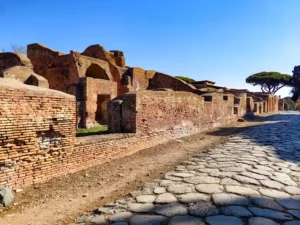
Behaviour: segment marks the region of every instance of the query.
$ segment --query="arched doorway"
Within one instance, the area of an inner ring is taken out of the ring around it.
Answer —
[[[100,67],[99,65],[95,64],[91,64],[86,71],[86,77],[90,77],[98,79],[102,79],[109,80],[109,79],[108,75],[107,75],[105,70]]]

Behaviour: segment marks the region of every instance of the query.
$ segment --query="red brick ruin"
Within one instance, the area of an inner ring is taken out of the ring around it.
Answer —
[[[278,111],[282,104],[278,97],[271,94],[253,92],[216,86],[214,82],[206,80],[188,84],[172,76],[151,70],[126,66],[123,51],[106,51],[101,45],[92,45],[81,53],[73,51],[68,54],[64,54],[39,44],[29,44],[27,51],[27,56],[14,53],[0,53],[0,115],[0,186],[16,188],[46,181],[54,177],[68,174],[118,158],[158,144],[233,122],[247,115],[256,115],[264,113]],[[109,134],[80,138],[76,138],[76,127],[83,127],[89,128],[100,124],[108,126]]]

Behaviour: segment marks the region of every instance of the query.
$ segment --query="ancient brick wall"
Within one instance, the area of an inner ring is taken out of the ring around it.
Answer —
[[[118,53],[116,54],[120,56],[116,56],[113,52],[117,52],[115,51],[111,52],[107,52],[101,45],[92,45],[87,48],[81,54],[85,56],[86,56],[107,62],[109,65],[110,71],[112,75],[115,82],[117,82],[118,86],[118,94],[121,94],[125,93],[124,87],[122,87],[121,82],[121,77],[123,73],[128,69],[126,67],[125,69],[125,57],[120,55],[122,53]],[[121,59],[121,61],[124,60],[124,62],[120,62],[120,59],[123,57],[124,59]]]
[[[252,97],[247,97],[247,113],[251,114],[254,110],[254,102]]]
[[[279,102],[280,98],[278,96],[274,96],[273,99],[273,111],[276,112],[278,111],[279,107]]]
[[[64,54],[57,51],[51,49],[41,44],[34,43],[27,46],[27,55],[31,62],[32,62],[34,71],[38,74],[43,76],[47,74],[45,70],[53,64],[58,56],[60,56],[64,55]],[[49,81],[50,85],[52,84]]]
[[[22,84],[16,81],[8,79],[1,79],[0,94],[0,110],[1,114],[0,121],[0,163],[1,167],[0,174],[0,186],[22,186],[49,179],[53,174],[48,174],[47,169],[71,152],[75,141],[76,124],[75,105],[75,98],[66,94],[51,90]]]
[[[110,54],[114,59],[116,66],[118,66],[124,68],[125,68],[126,64],[124,54],[122,51],[116,50],[113,50],[109,51]]]
[[[206,95],[204,97],[188,92],[160,91],[139,91],[141,92],[130,93],[120,96],[109,104],[109,129],[113,132],[127,131],[125,132],[147,133],[171,130],[180,130],[184,136],[201,130],[218,126],[231,122],[237,118],[233,112],[233,95],[228,95],[224,96],[218,93],[214,93]]]
[[[147,71],[141,68],[136,67],[130,68],[122,75],[121,84],[127,86],[128,90],[132,91],[136,91],[147,90],[147,89],[149,85],[149,80],[147,76]]]
[[[74,97],[60,92],[38,88],[17,83],[6,83],[1,80],[0,95],[0,108],[1,112],[0,125],[0,163],[1,167],[0,176],[0,186],[5,186],[16,188],[46,181],[52,178],[64,175],[104,163],[113,159],[129,155],[146,148],[201,131],[236,121],[237,117],[233,110],[234,104],[234,96],[230,94],[208,93],[201,96],[188,92],[160,91],[148,91],[132,92],[118,97],[109,103],[109,126],[111,131],[118,132],[132,132],[132,134],[119,134],[113,139],[106,137],[101,138],[93,136],[87,142],[80,138],[75,139],[76,115],[75,111],[76,103]],[[106,88],[107,92],[111,94],[110,89],[117,90],[116,83],[113,88],[108,85],[114,82],[104,80],[98,82],[91,78],[86,78],[87,86],[93,85],[94,90]]]

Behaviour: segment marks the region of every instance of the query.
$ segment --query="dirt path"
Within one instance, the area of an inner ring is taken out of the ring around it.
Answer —
[[[161,174],[176,166],[195,153],[202,151],[214,145],[224,142],[230,135],[238,132],[246,127],[259,124],[261,122],[257,121],[255,122],[249,122],[237,123],[224,128],[214,130],[183,138],[183,142],[172,141],[149,149],[144,150],[130,156],[118,159],[108,163],[56,179],[54,179],[46,183],[27,188],[21,193],[16,194],[15,205],[0,212],[0,225],[50,225],[59,224],[64,225],[73,223],[80,214],[87,213],[104,204],[122,197],[131,191],[135,190],[145,182],[160,177]]]

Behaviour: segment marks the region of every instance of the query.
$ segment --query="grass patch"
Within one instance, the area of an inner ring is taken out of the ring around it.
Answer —
[[[108,133],[108,129],[107,125],[99,125],[101,126],[97,126],[90,128],[78,128],[76,134],[77,138],[78,137],[93,135],[98,135]]]

